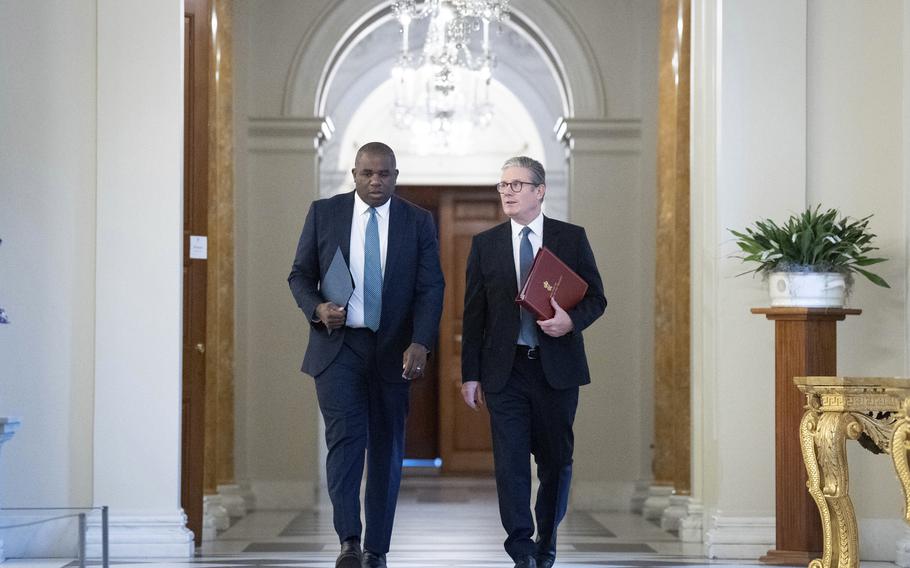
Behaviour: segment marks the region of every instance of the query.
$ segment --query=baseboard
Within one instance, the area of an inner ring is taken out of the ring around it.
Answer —
[[[649,494],[649,490],[653,480],[647,479],[649,480],[639,480],[634,482],[634,491],[630,501],[630,509],[632,513],[639,514],[643,514],[644,504]]]
[[[29,511],[3,512],[0,516],[0,526],[7,527],[0,530],[0,540],[3,544],[2,556],[7,559],[24,558],[75,558],[78,554],[78,537],[79,525],[76,511],[51,510],[49,511]]]
[[[902,519],[887,519],[867,518],[858,520],[859,539],[861,561],[895,562],[903,568],[910,566],[910,530]]]
[[[704,542],[705,555],[709,558],[728,559],[757,559],[774,547],[776,538],[774,517],[728,517],[718,514],[710,516],[708,530],[705,531]]]
[[[293,510],[308,509],[314,507],[316,500],[315,483],[311,481],[268,481],[250,480],[250,487],[255,500],[256,510]]]
[[[574,510],[589,511],[615,511],[630,512],[631,508],[632,498],[635,493],[635,481],[611,482],[579,481],[573,481],[570,501],[570,505]]]
[[[246,515],[248,511],[247,504],[248,497],[244,495],[244,488],[239,484],[225,484],[218,486],[217,493],[220,498],[220,504],[227,510],[227,514],[233,518],[242,517]]]
[[[679,531],[681,526],[682,520],[687,518],[689,505],[692,500],[691,496],[671,495],[669,499],[669,504],[667,508],[663,510],[660,520],[660,525],[663,530],[668,531]]]
[[[109,546],[111,558],[191,558],[194,553],[194,535],[186,526],[186,516],[182,509],[171,515],[122,515],[110,514],[109,519]],[[100,514],[89,516],[88,523],[86,553],[89,558],[100,558],[102,554],[102,531]]]
[[[649,488],[649,494],[643,505],[642,514],[645,519],[659,521],[663,515],[664,511],[670,506],[670,498],[674,493],[674,487],[667,485],[651,485]]]
[[[222,502],[221,495],[205,495],[203,498],[203,528],[202,541],[209,541],[214,540],[217,536],[218,532],[228,529],[230,526],[231,520],[227,509]]]

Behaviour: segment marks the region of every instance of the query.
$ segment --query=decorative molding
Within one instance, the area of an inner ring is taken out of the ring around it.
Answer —
[[[775,546],[775,517],[728,517],[718,514],[712,516],[710,520],[710,527],[705,534],[704,543],[704,554],[710,559],[757,559]]]
[[[668,507],[663,511],[660,520],[660,525],[663,530],[670,531],[680,531],[681,521],[688,517],[688,507],[691,497],[683,495],[670,495]]]
[[[316,502],[316,484],[311,481],[258,481],[254,480],[249,483],[258,509],[274,509],[281,510],[304,509],[312,508]]]
[[[181,508],[173,515],[109,515],[109,545],[111,558],[191,558],[194,553],[194,537],[192,531],[186,528],[187,517]],[[101,546],[102,534],[100,513],[88,517],[87,530],[87,557],[96,558],[101,556]]]
[[[230,525],[230,517],[226,508],[225,508],[219,495],[205,495],[203,498],[203,528],[202,541],[209,541],[214,540],[217,536],[218,531],[226,530]]]
[[[642,514],[643,512],[644,504],[648,496],[652,480],[649,479],[645,480],[639,480],[634,483],[634,492],[630,501],[630,511],[637,514]]]
[[[554,129],[557,139],[564,141],[575,155],[588,153],[601,154],[605,153],[614,154],[639,154],[641,150],[641,138],[642,134],[641,119],[584,119],[560,118]]]
[[[329,118],[315,117],[249,117],[248,122],[248,148],[250,152],[267,153],[300,153],[317,152],[321,144],[326,140],[330,139],[334,131],[334,127]]]
[[[256,498],[252,490],[251,482],[247,480],[245,481],[240,481],[238,484],[240,488],[240,494],[244,501],[245,509],[247,512],[256,510],[257,506]]]
[[[643,509],[643,515],[645,519],[652,520],[657,520],[661,518],[664,512],[670,505],[670,498],[674,492],[674,487],[667,485],[651,485],[649,488],[649,495],[644,504]]]
[[[679,533],[679,537],[682,542],[702,543],[704,535],[703,527],[704,521],[704,508],[700,501],[690,498],[688,504],[686,517],[680,520]]]
[[[574,481],[572,485],[571,500],[571,506],[574,510],[585,511],[618,511],[629,512],[632,496],[635,492],[635,482]]]
[[[217,490],[221,505],[227,510],[227,514],[233,518],[245,516],[249,511],[244,493],[244,488],[239,484],[227,484],[223,485],[219,485]],[[250,494],[251,499],[253,494]]]

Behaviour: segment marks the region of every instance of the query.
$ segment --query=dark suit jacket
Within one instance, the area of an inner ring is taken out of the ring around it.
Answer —
[[[518,293],[510,223],[506,222],[474,236],[467,264],[466,285],[462,337],[462,381],[478,380],[486,392],[499,392],[508,381],[512,368],[520,325],[519,307],[514,301]],[[587,282],[589,287],[581,303],[567,312],[574,324],[574,330],[560,338],[553,338],[538,330],[541,363],[548,383],[558,389],[586,384],[591,381],[581,332],[604,312],[607,303],[593,253],[583,228],[578,226],[544,217],[543,244]]]
[[[403,353],[413,341],[431,349],[435,346],[443,302],[444,280],[440,265],[435,226],[430,213],[393,195],[390,203],[387,251],[383,282],[381,319],[377,335],[377,364],[383,380],[394,382],[404,381],[401,377]],[[303,228],[288,281],[295,300],[311,324],[309,340],[301,371],[316,377],[330,365],[342,346],[345,328],[337,329],[331,335],[320,321],[313,321],[317,305],[326,301],[319,292],[319,283],[329,267],[337,248],[341,247],[345,261],[349,262],[350,238],[354,201],[354,191],[312,203]]]

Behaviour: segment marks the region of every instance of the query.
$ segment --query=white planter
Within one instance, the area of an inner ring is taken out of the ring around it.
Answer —
[[[769,280],[769,288],[772,307],[824,307],[839,308],[845,305],[846,284],[845,275],[841,273],[783,272],[770,273]]]

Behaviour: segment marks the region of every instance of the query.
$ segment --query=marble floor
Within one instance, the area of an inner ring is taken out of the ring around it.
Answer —
[[[413,477],[406,478],[402,488],[392,545],[388,560],[390,568],[508,568],[512,566],[502,548],[504,534],[498,518],[494,486],[490,480],[449,479]],[[254,511],[199,548],[195,558],[178,560],[144,559],[111,562],[119,568],[134,566],[138,568],[333,568],[339,545],[331,527],[331,511],[275,511]],[[683,544],[673,535],[635,514],[570,512],[559,529],[557,568],[687,567],[718,566],[755,566],[755,561],[711,561],[704,559],[701,544]],[[78,564],[68,561],[46,561],[9,559],[3,568],[72,568]],[[862,568],[895,568],[893,563],[862,562]]]

